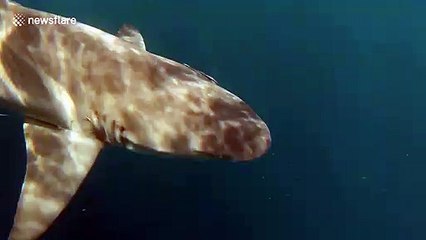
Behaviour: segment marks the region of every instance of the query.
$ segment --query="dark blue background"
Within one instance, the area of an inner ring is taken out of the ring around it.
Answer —
[[[426,1],[336,0],[309,1],[295,0],[216,0],[182,1],[168,0],[121,1],[89,0],[79,1],[29,0],[20,2],[27,6],[76,18],[80,21],[113,33],[124,23],[130,23],[139,28],[145,39],[149,51],[187,63],[214,76],[222,85],[246,100],[268,124],[272,133],[273,145],[268,155],[254,162],[239,164],[216,161],[171,160],[142,155],[119,149],[105,149],[74,200],[46,235],[44,239],[234,239],[261,240],[414,239],[426,239],[426,175],[426,113],[426,46]],[[18,116],[0,119],[1,160],[0,165],[0,237],[6,237],[11,224],[25,168],[24,140],[21,130],[22,118]]]

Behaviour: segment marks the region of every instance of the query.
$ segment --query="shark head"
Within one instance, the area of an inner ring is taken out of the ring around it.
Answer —
[[[218,85],[212,77],[187,65],[147,52],[142,37],[136,29],[128,25],[124,25],[119,31],[117,40],[108,40],[104,42],[112,42],[120,47],[105,51],[105,58],[96,60],[104,62],[96,69],[92,70],[104,79],[108,77],[109,81],[102,81],[102,91],[93,90],[100,93],[92,97],[90,114],[87,119],[92,125],[95,136],[105,142],[121,144],[129,149],[139,151],[147,151],[178,156],[188,156],[238,160],[250,160],[261,156],[268,150],[271,141],[268,127],[254,111],[244,102],[240,98]],[[108,57],[111,50],[121,52],[119,60],[115,54],[114,58]]]
[[[135,63],[121,72],[121,80],[125,75],[130,78],[119,83],[113,81],[105,84],[111,84],[105,88],[119,87],[124,91],[120,95],[106,97],[102,96],[94,106],[88,119],[92,124],[96,136],[106,142],[122,144],[129,149],[139,151],[151,151],[164,154],[236,160],[250,160],[261,156],[268,150],[271,141],[268,127],[254,111],[240,98],[218,85],[216,81],[211,77],[186,65],[146,52],[133,53],[129,50],[127,58],[131,58],[140,54],[144,55],[142,62],[136,59],[125,61]],[[104,103],[105,99],[110,99],[114,108],[105,109]]]
[[[154,75],[161,80],[160,86],[155,86],[149,91],[143,91],[122,107],[118,117],[122,122],[116,120],[116,127],[110,129],[118,132],[111,132],[109,136],[120,136],[114,140],[124,144],[127,148],[137,150],[151,150],[161,153],[177,155],[196,156],[200,155],[215,158],[239,160],[248,160],[256,158],[264,154],[270,146],[270,134],[266,125],[246,103],[236,96],[205,77],[201,74],[181,64],[156,56],[151,57]],[[128,91],[134,91],[130,85]],[[130,95],[123,95],[131,99]],[[99,127],[106,129],[105,125]]]

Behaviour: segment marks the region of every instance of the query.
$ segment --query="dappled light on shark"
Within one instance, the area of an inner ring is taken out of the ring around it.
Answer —
[[[27,170],[9,239],[20,240],[38,239],[49,227],[65,207],[77,190],[92,166],[100,150],[107,145],[118,145],[134,151],[147,152],[193,158],[207,158],[240,161],[252,160],[265,154],[270,147],[271,141],[269,129],[259,116],[237,96],[221,87],[214,78],[187,65],[153,54],[147,50],[143,37],[134,27],[124,24],[115,36],[79,22],[69,24],[31,24],[26,20],[36,18],[61,18],[56,15],[24,7],[16,3],[5,0],[0,0],[0,101],[7,107],[25,115],[24,131],[27,153]],[[19,15],[19,25],[16,21],[15,15]]]

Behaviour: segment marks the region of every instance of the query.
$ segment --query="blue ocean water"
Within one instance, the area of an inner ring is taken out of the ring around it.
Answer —
[[[93,0],[77,1],[27,0],[19,2],[26,6],[76,18],[80,21],[113,33],[124,23],[131,23],[140,30],[150,51],[191,65],[215,77],[221,85],[240,96],[256,110],[269,126],[272,134],[272,148],[267,155],[256,161],[240,164],[226,162],[173,160],[137,154],[120,149],[108,149],[103,152],[78,194],[44,239],[203,239],[301,240],[380,239],[393,240],[426,239],[425,225],[426,221],[426,175],[426,142],[426,99],[424,95],[426,87],[426,32],[425,1],[334,0],[249,0],[217,1],[199,0],[176,1],[166,0],[121,1]],[[0,238],[8,235],[25,168],[25,148],[21,130],[22,118],[0,118],[1,135],[0,190]]]

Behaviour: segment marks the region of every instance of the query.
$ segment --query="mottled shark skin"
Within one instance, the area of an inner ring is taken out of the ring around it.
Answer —
[[[9,240],[31,240],[39,238],[48,228],[66,206],[86,176],[101,149],[108,144],[120,145],[134,151],[149,151],[177,156],[205,156],[216,159],[247,160],[258,158],[268,150],[271,142],[270,133],[266,125],[249,106],[236,96],[218,85],[212,77],[188,66],[146,51],[142,35],[131,26],[123,26],[116,36],[81,23],[40,25],[24,24],[18,27],[14,23],[14,17],[19,14],[25,21],[32,17],[53,17],[57,15],[27,8],[8,0],[0,0],[0,103],[6,107],[23,113],[27,118],[23,126],[27,149],[27,170]]]

